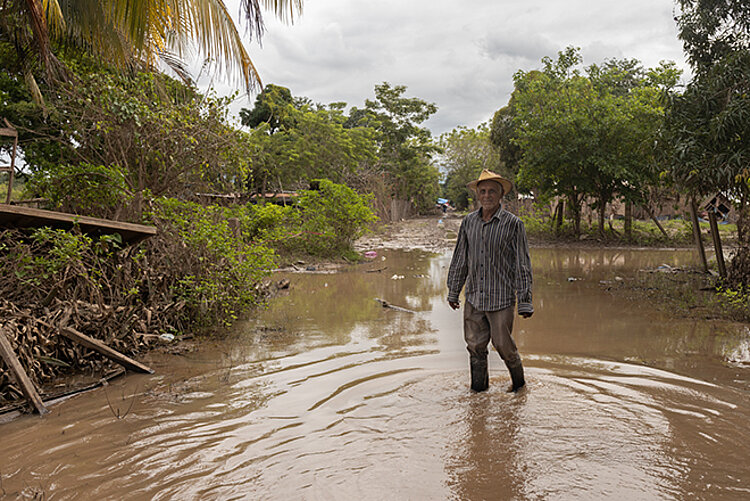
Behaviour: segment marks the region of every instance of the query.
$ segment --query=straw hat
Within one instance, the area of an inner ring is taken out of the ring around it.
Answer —
[[[473,191],[476,191],[477,184],[483,181],[493,181],[498,183],[502,185],[503,191],[503,196],[511,191],[513,186],[512,182],[491,171],[484,169],[477,180],[472,181],[467,184],[467,187]]]

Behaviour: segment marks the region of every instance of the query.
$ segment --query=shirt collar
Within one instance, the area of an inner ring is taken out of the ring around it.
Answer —
[[[485,222],[490,222],[494,219],[499,219],[504,210],[503,204],[501,203],[500,207],[495,212],[490,220]],[[484,222],[482,218],[482,207],[480,207],[477,211],[477,215],[480,221]]]

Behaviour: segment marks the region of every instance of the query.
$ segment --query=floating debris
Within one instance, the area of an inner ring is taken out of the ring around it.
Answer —
[[[394,309],[392,310],[408,313],[412,313],[412,314],[416,313],[415,311],[411,310],[398,306],[393,305],[384,300],[380,298],[373,298],[378,302],[385,308]]]

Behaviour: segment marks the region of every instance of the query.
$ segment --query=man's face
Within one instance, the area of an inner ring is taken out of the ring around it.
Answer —
[[[502,185],[494,181],[483,181],[477,184],[477,195],[484,214],[492,214],[499,208],[501,199],[503,195]]]

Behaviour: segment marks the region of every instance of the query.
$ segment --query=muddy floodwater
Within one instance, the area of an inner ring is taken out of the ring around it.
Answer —
[[[509,375],[495,352],[490,355],[490,391],[476,395],[469,391],[468,355],[463,345],[461,316],[445,303],[445,280],[451,253],[432,254],[421,251],[381,250],[374,260],[333,273],[310,272],[275,275],[291,280],[291,288],[252,320],[238,325],[234,336],[180,356],[149,355],[155,376],[129,375],[101,389],[58,403],[47,417],[27,416],[1,425],[0,495],[8,498],[214,500],[241,499],[317,500],[650,499],[750,500],[750,332],[742,325],[705,320],[679,320],[647,303],[637,303],[606,291],[609,284],[625,281],[643,269],[690,264],[695,259],[689,251],[531,249],[535,276],[535,317],[516,320],[515,336],[526,367],[528,388],[516,395],[505,393]],[[415,313],[383,308],[376,297]]]

